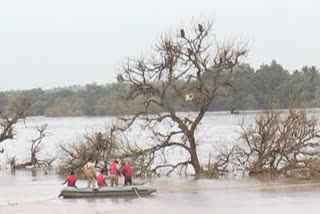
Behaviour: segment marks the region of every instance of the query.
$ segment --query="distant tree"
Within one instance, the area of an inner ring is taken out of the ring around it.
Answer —
[[[226,110],[244,110],[257,109],[258,107],[256,99],[254,95],[256,93],[256,89],[254,84],[254,80],[255,76],[254,69],[252,68],[247,64],[241,64],[232,69],[234,70],[233,75],[233,81],[234,87],[232,90],[228,89],[228,96],[226,96]]]
[[[32,104],[30,108],[30,115],[44,115],[44,110],[46,105],[47,99],[45,98],[47,98],[45,93],[42,89],[38,88],[36,89],[34,89],[24,92],[28,94],[28,95],[31,99]]]
[[[320,81],[319,73],[318,69],[314,66],[308,67],[309,66],[304,66],[301,71],[302,71],[303,75],[303,80],[304,78],[303,85],[303,89],[301,95],[303,99],[310,103],[310,107],[313,107],[315,103],[317,103],[316,97],[317,89],[319,86]]]
[[[188,29],[179,30],[179,35],[175,37],[165,36],[161,38],[159,42],[155,46],[153,54],[150,59],[140,58],[129,59],[127,64],[123,68],[118,77],[118,81],[128,85],[128,89],[123,98],[127,101],[138,100],[144,106],[143,110],[136,113],[132,116],[122,118],[126,123],[123,130],[131,126],[138,119],[142,121],[144,129],[150,129],[152,134],[152,139],[150,144],[146,148],[130,145],[125,157],[143,157],[141,165],[153,167],[151,163],[154,163],[156,157],[164,160],[162,164],[158,164],[151,170],[155,173],[161,169],[167,169],[169,173],[178,168],[182,168],[191,165],[194,170],[196,176],[200,176],[203,171],[199,160],[197,146],[201,142],[197,141],[195,133],[197,128],[211,104],[220,97],[225,97],[226,88],[233,88],[232,73],[232,69],[239,64],[239,59],[247,54],[247,49],[241,44],[237,44],[233,41],[219,43],[212,36],[212,25],[209,23],[203,23],[200,30],[199,25],[195,25]],[[186,152],[187,158],[181,162],[175,163],[169,162],[167,158],[167,151],[177,147]],[[191,106],[195,111],[193,116],[188,116],[178,113],[170,99],[172,97],[176,100],[183,100],[185,106]],[[154,108],[159,108],[162,113],[158,113],[150,114]],[[160,126],[167,127],[163,130],[159,129]],[[185,97],[192,98],[187,102]]]
[[[84,108],[84,103],[82,99],[78,96],[74,95],[67,97],[60,97],[56,98],[52,104],[45,109],[45,115],[48,116],[53,116],[57,117],[62,116],[81,116],[85,115]]]
[[[99,98],[105,94],[107,88],[97,85],[97,83],[93,83],[91,84],[87,84],[86,86],[86,90],[82,92],[80,96],[82,96],[84,101],[84,106],[85,114],[88,115],[97,115],[96,108],[97,100],[98,102]]]
[[[278,108],[285,108],[289,106],[289,91],[288,87],[289,81],[289,72],[286,70],[279,64],[274,60],[268,65],[262,65],[256,72],[255,78],[254,82],[256,90],[256,96],[260,105],[260,110],[264,107],[266,103],[272,103]]]
[[[295,70],[290,77],[290,83],[289,87],[290,93],[290,98],[300,103],[302,107],[318,107],[320,106],[319,97],[319,90],[320,78],[318,69],[314,66],[308,67],[310,66],[305,66],[300,70]]]

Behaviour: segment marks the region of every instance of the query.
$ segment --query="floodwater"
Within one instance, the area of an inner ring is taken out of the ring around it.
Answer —
[[[179,179],[171,179],[167,178],[155,179],[150,183],[159,191],[150,197],[140,198],[136,197],[116,198],[72,199],[63,199],[57,197],[59,193],[63,179],[57,176],[52,172],[46,174],[42,171],[38,171],[36,176],[32,176],[31,170],[17,171],[15,176],[8,171],[1,171],[0,196],[0,213],[25,214],[63,214],[67,213],[88,214],[88,213],[99,214],[117,213],[122,214],[130,213],[137,214],[150,213],[169,214],[178,213],[191,214],[198,213],[207,214],[218,213],[222,214],[243,213],[255,214],[284,213],[292,214],[309,213],[317,213],[320,207],[319,203],[320,195],[320,183],[298,183],[274,181],[263,182],[255,180],[245,179],[207,180]],[[79,181],[78,186],[85,186],[85,181]]]
[[[39,136],[34,127],[40,126],[45,123],[48,124],[47,131],[48,133],[43,140],[41,150],[38,155],[38,159],[56,157],[58,156],[58,151],[57,149],[59,144],[77,141],[84,133],[89,133],[93,131],[103,131],[105,126],[107,127],[115,123],[115,118],[111,117],[64,117],[60,118],[40,117],[28,117],[24,123],[21,122],[16,125],[16,135],[15,139],[5,141],[0,144],[0,149],[4,148],[4,153],[0,155],[0,168],[4,168],[8,165],[9,161],[13,156],[18,163],[30,161],[30,152],[31,140]],[[238,125],[243,119],[250,124],[255,116],[255,112],[238,115],[232,115],[226,112],[208,112],[205,116],[196,133],[199,144],[198,150],[199,158],[202,163],[208,163],[209,153],[216,151],[215,150],[214,146],[223,143],[231,144],[239,135],[238,131],[239,129]],[[129,133],[127,139],[133,140],[137,143],[151,142],[147,140],[149,134],[145,131],[141,131],[140,127],[136,127]],[[172,150],[173,155],[169,156],[169,161],[176,161],[170,159],[170,157],[176,158],[181,157],[180,151]],[[188,116],[193,113],[182,113]]]
[[[320,183],[310,182],[305,183],[288,181],[261,181],[245,178],[234,177],[216,180],[199,180],[175,178],[161,178],[148,181],[157,189],[157,193],[145,198],[134,197],[126,198],[67,199],[58,198],[64,178],[56,175],[54,171],[43,171],[19,170],[12,174],[10,170],[5,169],[8,159],[14,156],[18,162],[28,160],[29,154],[30,140],[36,135],[33,127],[47,122],[50,135],[44,139],[39,157],[57,157],[57,145],[62,142],[69,142],[86,132],[94,130],[101,130],[104,126],[112,123],[113,118],[99,117],[57,118],[34,117],[27,119],[26,124],[17,124],[17,135],[15,140],[5,142],[0,144],[0,148],[5,148],[5,153],[0,155],[1,168],[0,173],[0,213],[27,214],[53,214],[73,212],[78,214],[137,213],[157,213],[166,214],[177,213],[190,214],[199,213],[206,214],[217,213],[221,214],[228,213],[246,213],[251,214],[288,213],[292,214],[305,213],[316,213],[320,206],[319,202],[320,196]],[[237,115],[218,112],[220,113],[208,113],[204,118],[200,128],[197,133],[197,139],[199,139],[199,150],[200,160],[205,163],[208,157],[208,153],[214,150],[214,145],[221,143],[231,143],[239,138],[238,125],[243,120],[248,124],[252,123],[255,116],[254,112]],[[81,179],[77,184],[81,188],[87,184]],[[145,136],[140,132],[136,132],[131,139],[137,136]]]

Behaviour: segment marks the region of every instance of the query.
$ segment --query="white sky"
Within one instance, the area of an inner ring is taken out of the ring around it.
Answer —
[[[15,89],[29,89],[39,87],[46,89],[56,87],[96,82],[100,84],[114,82],[120,66],[128,56],[134,57],[149,49],[157,40],[162,32],[169,32],[188,24],[192,19],[199,20],[214,20],[214,28],[219,38],[229,37],[238,38],[244,41],[248,41],[250,51],[246,61],[256,68],[263,63],[269,63],[274,58],[286,68],[290,70],[298,69],[305,65],[320,65],[320,27],[320,1],[314,0],[118,0],[0,0],[0,91]]]

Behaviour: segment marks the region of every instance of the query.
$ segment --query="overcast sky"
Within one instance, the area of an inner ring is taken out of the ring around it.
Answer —
[[[314,0],[118,0],[0,0],[0,91],[15,89],[48,88],[96,82],[100,84],[114,82],[120,66],[128,56],[137,56],[150,49],[152,45],[163,32],[169,32],[188,24],[192,19],[199,20],[214,20],[214,26],[215,32],[219,38],[232,37],[247,41],[250,51],[245,61],[257,68],[263,63],[269,63],[274,58],[286,68],[290,70],[298,69],[305,65],[313,65],[320,66],[320,1]]]

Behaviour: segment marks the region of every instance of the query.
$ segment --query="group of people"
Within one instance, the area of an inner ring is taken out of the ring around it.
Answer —
[[[109,175],[105,175],[105,170],[103,169],[100,170],[100,173],[97,177],[95,168],[93,164],[89,162],[83,167],[83,172],[88,184],[88,188],[95,188],[96,186],[96,181],[98,186],[99,187],[108,186],[106,179],[110,179],[110,183],[111,187],[120,185],[119,184],[119,177],[124,176],[124,185],[132,185],[132,173],[131,168],[129,164],[122,161],[121,163],[121,167],[119,170],[118,165],[118,161],[116,160],[110,164],[109,170]],[[76,180],[75,173],[72,171],[68,177],[63,183],[70,187],[76,187]]]

